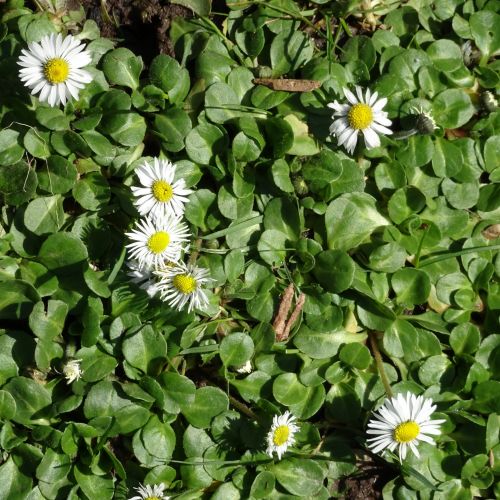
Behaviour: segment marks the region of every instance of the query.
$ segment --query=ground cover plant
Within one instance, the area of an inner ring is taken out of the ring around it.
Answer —
[[[382,498],[463,499],[499,497],[500,455],[500,115],[498,108],[500,29],[498,0],[271,1],[119,1],[7,0],[0,10],[0,499],[191,499]]]

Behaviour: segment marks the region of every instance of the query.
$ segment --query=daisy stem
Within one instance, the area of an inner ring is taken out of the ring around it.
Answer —
[[[380,377],[388,397],[393,397],[393,393],[386,373],[383,365],[383,361],[377,343],[376,332],[369,330],[368,333],[370,343]]]

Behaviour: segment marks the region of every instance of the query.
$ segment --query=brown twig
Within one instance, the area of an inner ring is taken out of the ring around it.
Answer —
[[[287,320],[288,314],[292,307],[292,303],[294,295],[294,287],[291,283],[285,290],[282,296],[277,315],[276,316],[273,325],[276,335],[276,341],[279,342],[287,340],[289,336],[291,329],[298,317],[305,303],[305,296],[302,292],[298,298],[295,307]]]

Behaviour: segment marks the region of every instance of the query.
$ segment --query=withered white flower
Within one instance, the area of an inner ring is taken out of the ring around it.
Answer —
[[[282,456],[287,450],[287,448],[295,443],[294,435],[299,429],[295,422],[296,422],[296,417],[292,415],[288,410],[282,416],[274,415],[273,422],[271,428],[267,435],[267,446],[266,453],[272,457],[274,452],[276,452],[280,461]]]
[[[153,218],[147,217],[136,222],[136,228],[126,234],[132,242],[126,245],[129,250],[131,259],[137,259],[140,266],[158,268],[166,261],[178,262],[180,258],[183,248],[182,243],[188,241],[190,235],[189,230],[186,224],[182,222],[180,217],[175,217]]]
[[[405,460],[409,448],[419,458],[419,453],[417,447],[419,441],[435,444],[433,439],[428,435],[437,435],[441,433],[438,425],[446,421],[441,419],[431,420],[430,417],[436,408],[431,399],[427,399],[422,396],[417,396],[407,391],[406,395],[400,394],[386,400],[383,405],[374,414],[374,418],[369,421],[367,433],[374,436],[367,439],[369,447],[374,454],[389,448],[391,452],[398,448],[400,460]]]
[[[344,145],[345,149],[352,155],[356,146],[359,134],[362,133],[367,148],[372,148],[380,146],[380,141],[379,134],[393,134],[389,128],[392,123],[387,117],[387,113],[382,110],[387,102],[386,98],[378,98],[378,92],[371,93],[370,89],[367,89],[364,97],[361,87],[356,86],[356,95],[344,87],[343,92],[350,104],[340,104],[336,101],[327,105],[334,110],[333,122],[329,129],[331,134],[336,136],[339,146]]]
[[[184,212],[184,205],[188,200],[187,195],[191,194],[192,190],[185,188],[185,181],[181,179],[174,181],[176,167],[170,161],[156,158],[154,158],[153,164],[146,162],[135,170],[140,182],[141,187],[131,187],[133,193],[136,198],[134,202],[138,210],[141,215],[150,215],[158,217],[173,216],[181,216]]]
[[[153,273],[153,268],[149,266],[145,265],[141,266],[138,261],[133,260],[126,263],[129,270],[127,274],[131,279],[132,282],[136,284],[142,289],[146,291],[151,298],[157,293],[158,289]]]
[[[68,385],[75,381],[80,379],[83,374],[83,371],[80,366],[81,359],[75,359],[67,362],[63,368],[63,373]]]
[[[183,310],[187,304],[188,313],[195,309],[203,309],[207,306],[209,301],[205,292],[202,287],[211,281],[208,270],[191,264],[186,265],[182,263],[175,266],[165,266],[154,271],[154,274],[159,278],[158,287],[161,299],[178,310]]]
[[[51,106],[55,106],[61,103],[65,105],[70,98],[78,99],[79,92],[88,83],[92,81],[90,73],[82,68],[90,64],[91,56],[80,41],[71,35],[64,37],[60,34],[52,34],[44,37],[38,42],[32,42],[28,44],[28,50],[23,49],[17,63],[22,67],[19,73],[21,81],[30,89],[33,95],[40,93],[39,100],[47,103]]]
[[[138,487],[134,488],[139,494],[135,496],[130,498],[129,500],[170,500],[170,496],[164,495],[165,484],[161,483],[160,484],[151,486],[152,485],[141,485]]]

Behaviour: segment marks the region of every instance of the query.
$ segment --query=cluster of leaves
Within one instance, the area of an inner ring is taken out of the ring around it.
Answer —
[[[2,199],[0,257],[0,434],[2,499],[121,499],[139,482],[166,484],[182,498],[331,498],[341,478],[357,473],[359,459],[366,459],[365,420],[386,395],[373,353],[383,353],[379,363],[394,391],[421,393],[435,401],[445,422],[437,448],[422,443],[420,460],[411,455],[403,466],[371,457],[392,478],[383,489],[387,498],[466,498],[499,495],[500,287],[499,222],[500,212],[500,112],[481,107],[481,92],[499,87],[500,24],[496,0],[456,0],[393,2],[383,19],[345,3],[316,1],[307,9],[290,0],[227,1],[228,15],[219,26],[208,18],[176,19],[170,32],[177,59],[159,54],[146,69],[140,57],[100,36],[94,21],[86,21],[76,33],[93,55],[92,82],[63,110],[40,105],[18,81],[17,57],[26,44],[61,28],[52,12],[33,13],[18,0],[3,4],[0,32],[0,195]],[[205,315],[179,313],[154,300],[128,280],[124,266],[124,233],[136,217],[129,187],[143,158],[161,154],[176,162],[178,176],[195,189],[184,214],[195,236],[199,264],[209,269],[216,288]],[[327,133],[332,117],[325,104],[343,97],[342,88],[357,84],[385,95],[395,132],[414,128],[416,107],[432,112],[438,127],[432,134],[384,140],[382,146],[348,158]],[[264,439],[273,415],[288,408],[300,421],[296,450],[277,463],[264,454]],[[270,323],[290,282],[305,296],[305,305],[289,339],[278,343]],[[321,88],[303,93],[280,91],[254,83],[255,78],[284,77],[317,80]],[[69,386],[60,374],[66,360],[80,358],[84,376]],[[251,374],[236,371],[250,361]]]

